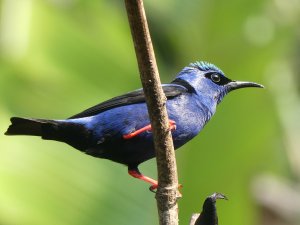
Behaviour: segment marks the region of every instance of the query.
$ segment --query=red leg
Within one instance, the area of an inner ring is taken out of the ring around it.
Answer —
[[[135,178],[139,179],[151,184],[150,189],[149,187],[150,191],[154,191],[158,186],[158,182],[155,180],[149,177],[145,176],[139,172],[138,168],[134,168],[136,169],[128,169],[128,171],[129,175],[130,175]]]
[[[142,180],[152,185],[150,186],[149,190],[153,192],[154,192],[155,188],[156,190],[158,186],[158,182],[155,180],[149,177],[143,175],[138,169],[138,168],[133,168],[128,169],[129,176],[130,175],[135,178]],[[180,183],[178,186],[179,191],[183,186]]]
[[[146,131],[150,131],[152,129],[151,126],[152,125],[148,125],[131,133],[123,135],[123,138],[126,139],[130,139]],[[171,120],[169,120],[169,122],[170,130],[174,130],[176,129],[176,125],[175,121]]]

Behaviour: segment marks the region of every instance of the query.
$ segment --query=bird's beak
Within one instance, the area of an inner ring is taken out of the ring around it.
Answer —
[[[232,81],[225,85],[227,86],[229,91],[235,90],[237,89],[249,87],[264,88],[264,86],[260,84],[252,82],[242,81]]]
[[[218,192],[215,193],[210,196],[209,197],[213,199],[214,199],[215,202],[216,200],[217,199],[221,199],[228,200],[228,199],[224,194],[220,193],[216,193]]]

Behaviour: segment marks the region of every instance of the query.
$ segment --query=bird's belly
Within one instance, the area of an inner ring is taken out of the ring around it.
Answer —
[[[137,165],[145,161],[154,157],[155,155],[153,140],[151,133],[145,133],[133,138],[126,140],[122,138],[115,138],[110,141],[107,141],[92,147],[85,152],[94,156],[111,160],[120,163],[128,165],[136,164]]]
[[[111,140],[107,140],[102,143],[99,143],[86,151],[89,154],[93,155],[97,157],[104,158],[120,163],[128,165],[139,164],[151,158],[155,157],[155,153],[153,141],[153,137],[151,132],[147,131],[139,135],[130,139],[126,140],[121,137],[112,137]],[[196,128],[185,123],[183,124],[177,122],[177,126],[176,130],[172,131],[173,140],[175,150],[180,147],[197,135],[197,130]]]

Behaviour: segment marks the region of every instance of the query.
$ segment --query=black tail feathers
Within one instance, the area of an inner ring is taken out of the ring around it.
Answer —
[[[89,143],[90,132],[81,124],[64,121],[51,120],[41,119],[30,119],[15,117],[11,117],[11,124],[5,134],[6,135],[25,135],[40,136],[44,139],[49,140],[54,140],[64,142],[80,150],[86,149]]]
[[[50,122],[52,120],[35,119],[31,119],[15,117],[12,117],[11,120],[11,124],[5,133],[5,135],[25,135],[42,136],[42,128],[43,124],[46,124]]]

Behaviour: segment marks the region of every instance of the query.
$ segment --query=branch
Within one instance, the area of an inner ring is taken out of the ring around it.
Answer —
[[[141,80],[144,91],[153,133],[154,143],[156,153],[158,176],[158,184],[159,184],[156,195],[157,204],[159,216],[160,225],[178,225],[178,212],[177,199],[179,195],[178,192],[178,183],[176,162],[175,155],[171,133],[169,127],[168,117],[166,107],[166,98],[162,89],[152,44],[142,0],[125,0],[125,3],[133,40],[139,68]]]

